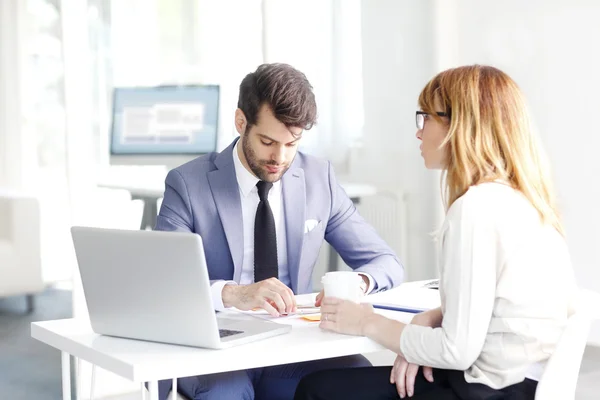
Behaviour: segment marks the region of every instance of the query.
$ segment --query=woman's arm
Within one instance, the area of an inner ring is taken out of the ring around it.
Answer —
[[[504,261],[492,215],[486,207],[487,203],[475,198],[468,201],[457,201],[455,209],[449,211],[447,228],[442,247],[443,260],[440,293],[443,297],[444,316],[439,309],[428,315],[436,328],[414,324],[406,325],[374,314],[371,308],[335,299],[323,299],[321,327],[343,333],[367,336],[405,357],[410,363],[448,369],[466,370],[477,358],[483,347],[492,315],[495,298],[497,265]]]
[[[334,298],[330,298],[324,297],[321,307],[321,327],[327,329],[342,333],[366,336],[372,339],[400,355],[400,338],[406,324],[385,317],[374,313],[371,305],[367,304],[358,304]],[[442,320],[441,308],[437,308],[415,315],[411,324],[431,327],[436,327],[440,325]]]
[[[399,354],[402,354],[400,348],[400,338],[406,324],[393,320],[387,318],[377,314],[372,313],[363,319],[362,330],[362,335],[368,337],[389,349]],[[442,318],[441,307],[439,307],[416,315],[411,322],[413,324],[435,328],[441,326]]]
[[[444,314],[439,328],[431,328],[411,325],[409,329],[405,329],[400,340],[400,348],[408,362],[447,369],[466,370],[473,364],[480,354],[485,342],[494,307],[497,278],[497,269],[504,261],[504,255],[498,230],[499,228],[493,213],[493,206],[486,193],[475,193],[468,193],[458,200],[448,212],[446,230],[442,239],[442,261],[440,281],[440,292],[444,306]]]
[[[392,320],[380,315],[372,313],[365,318],[362,326],[362,330],[361,334],[368,337],[387,348],[399,354],[400,354],[400,341],[399,339],[406,325],[398,321]]]
[[[434,328],[440,327],[442,324],[443,315],[442,314],[441,307],[437,307],[437,308],[426,311],[418,314],[413,317],[411,324],[412,324]]]

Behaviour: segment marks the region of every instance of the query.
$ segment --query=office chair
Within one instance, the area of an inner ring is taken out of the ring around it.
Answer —
[[[597,319],[600,308],[600,295],[590,290],[581,289],[579,293],[579,301],[576,312],[569,319],[567,325],[554,352],[547,362],[543,373],[536,390],[535,400],[574,399],[581,363],[587,340],[592,319]]]

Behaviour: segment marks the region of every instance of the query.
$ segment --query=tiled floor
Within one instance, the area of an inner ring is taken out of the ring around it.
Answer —
[[[49,290],[36,297],[36,307],[34,312],[30,314],[25,314],[25,303],[23,297],[0,298],[0,399],[22,400],[37,399],[57,400],[61,398],[61,370],[60,363],[61,357],[59,351],[31,338],[30,333],[30,323],[34,321],[67,318],[71,316],[71,292],[59,290]]]

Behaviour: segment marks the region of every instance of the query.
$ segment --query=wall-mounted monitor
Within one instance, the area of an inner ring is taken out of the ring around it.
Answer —
[[[164,165],[170,167],[177,166],[203,154],[216,151],[218,135],[219,97],[219,85],[182,85],[178,86],[135,87],[120,87],[114,89],[112,122],[110,146],[110,165]]]

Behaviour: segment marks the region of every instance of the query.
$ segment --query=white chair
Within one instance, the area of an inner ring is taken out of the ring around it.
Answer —
[[[44,290],[44,283],[41,264],[40,241],[40,220],[39,201],[35,196],[15,191],[0,190],[0,278],[0,296],[27,295],[27,312],[34,311],[33,295]]]
[[[579,293],[579,300],[576,311],[569,319],[566,327],[554,352],[548,361],[537,387],[535,400],[549,400],[560,399],[564,400],[575,399],[575,394],[581,363],[587,340],[592,319],[597,319],[600,302],[600,295],[590,290],[581,289]]]

